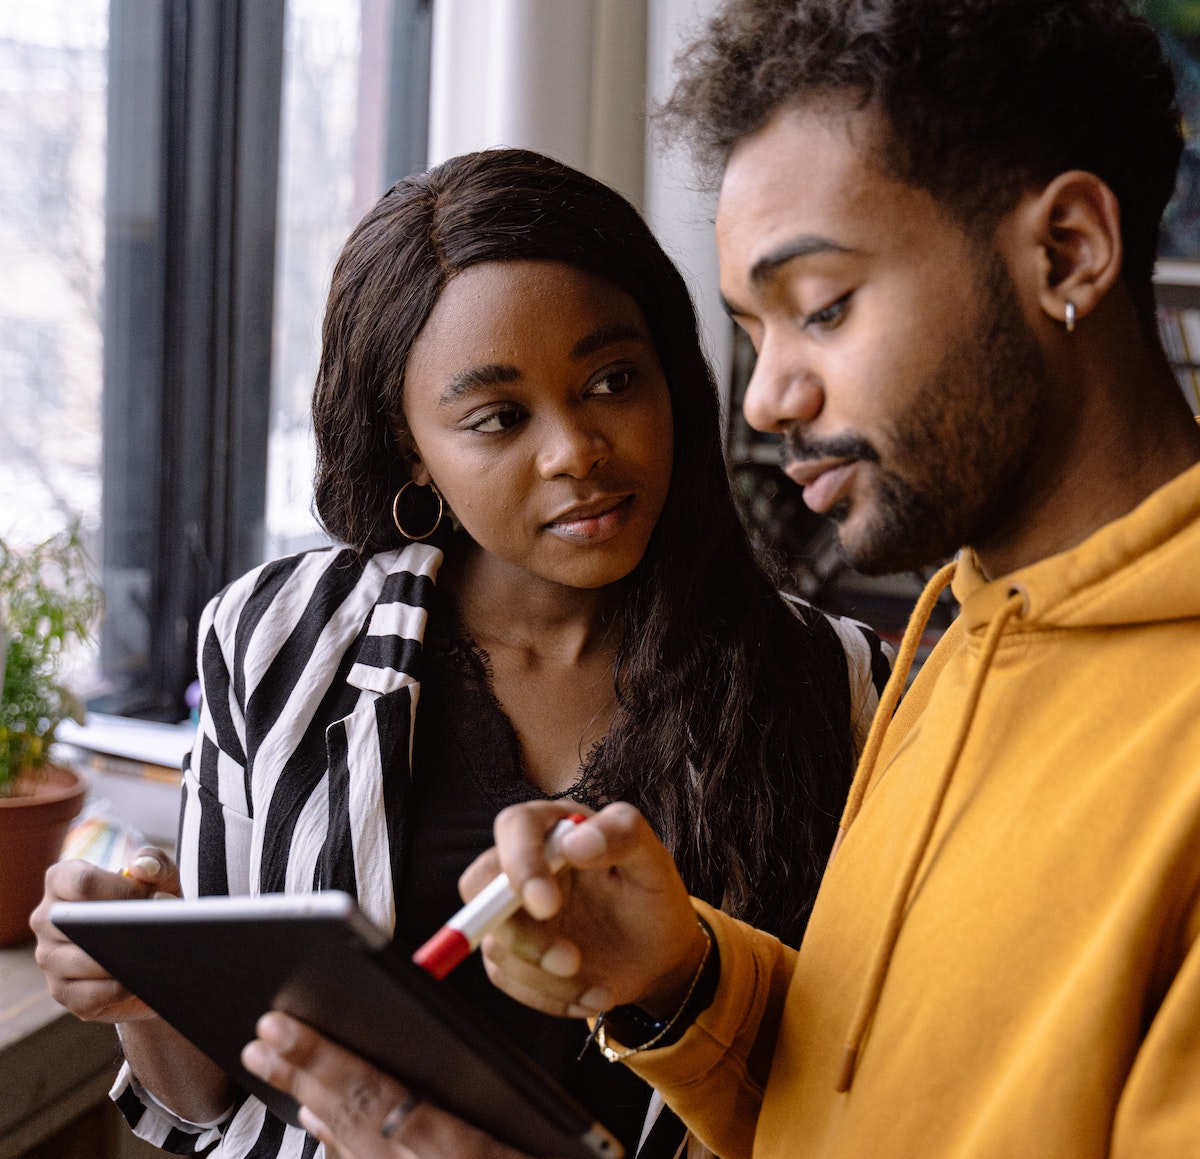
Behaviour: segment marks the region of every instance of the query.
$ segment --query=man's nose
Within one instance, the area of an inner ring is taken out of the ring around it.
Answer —
[[[797,423],[810,423],[820,414],[825,400],[825,387],[820,375],[791,351],[777,343],[769,341],[764,343],[758,355],[744,398],[743,409],[746,420],[754,429],[770,433],[778,433]]]

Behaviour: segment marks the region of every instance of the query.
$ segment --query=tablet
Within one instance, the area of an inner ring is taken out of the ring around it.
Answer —
[[[332,891],[307,895],[267,895],[189,900],[58,902],[49,914],[55,925],[221,1067],[236,1082],[288,1122],[299,1126],[296,1101],[248,1073],[240,1064],[241,1049],[254,1038],[257,1019],[272,1007],[292,1014],[452,1112],[521,1151],[546,1159],[616,1159],[623,1154],[619,1141],[459,995],[430,977],[364,917],[348,893]]]

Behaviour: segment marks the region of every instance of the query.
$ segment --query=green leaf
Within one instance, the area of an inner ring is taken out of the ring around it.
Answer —
[[[78,701],[60,684],[61,665],[71,645],[91,640],[93,626],[101,611],[102,599],[76,522],[62,532],[30,547],[16,548],[0,538],[0,625],[4,634],[2,688],[0,692],[0,796],[8,794],[18,776],[44,767],[58,723],[79,711]]]

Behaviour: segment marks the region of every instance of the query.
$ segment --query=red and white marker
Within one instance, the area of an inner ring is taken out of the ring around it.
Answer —
[[[501,873],[463,907],[412,955],[412,961],[440,981],[475,949],[486,934],[500,925],[520,908],[520,900],[506,875]],[[551,871],[557,873],[566,863],[557,846],[561,836],[587,817],[577,812],[561,820],[552,831],[546,843],[546,854]]]

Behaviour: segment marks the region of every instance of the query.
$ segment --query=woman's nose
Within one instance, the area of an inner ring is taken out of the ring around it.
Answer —
[[[539,454],[538,465],[541,475],[547,479],[564,475],[582,479],[608,458],[611,450],[609,441],[601,430],[572,416],[556,421],[548,430]]]
[[[757,430],[774,433],[784,430],[798,423],[809,424],[819,415],[824,406],[826,391],[823,380],[815,370],[805,364],[795,351],[791,351],[777,343],[768,341],[763,344],[755,363],[743,402],[743,412],[748,424]]]

